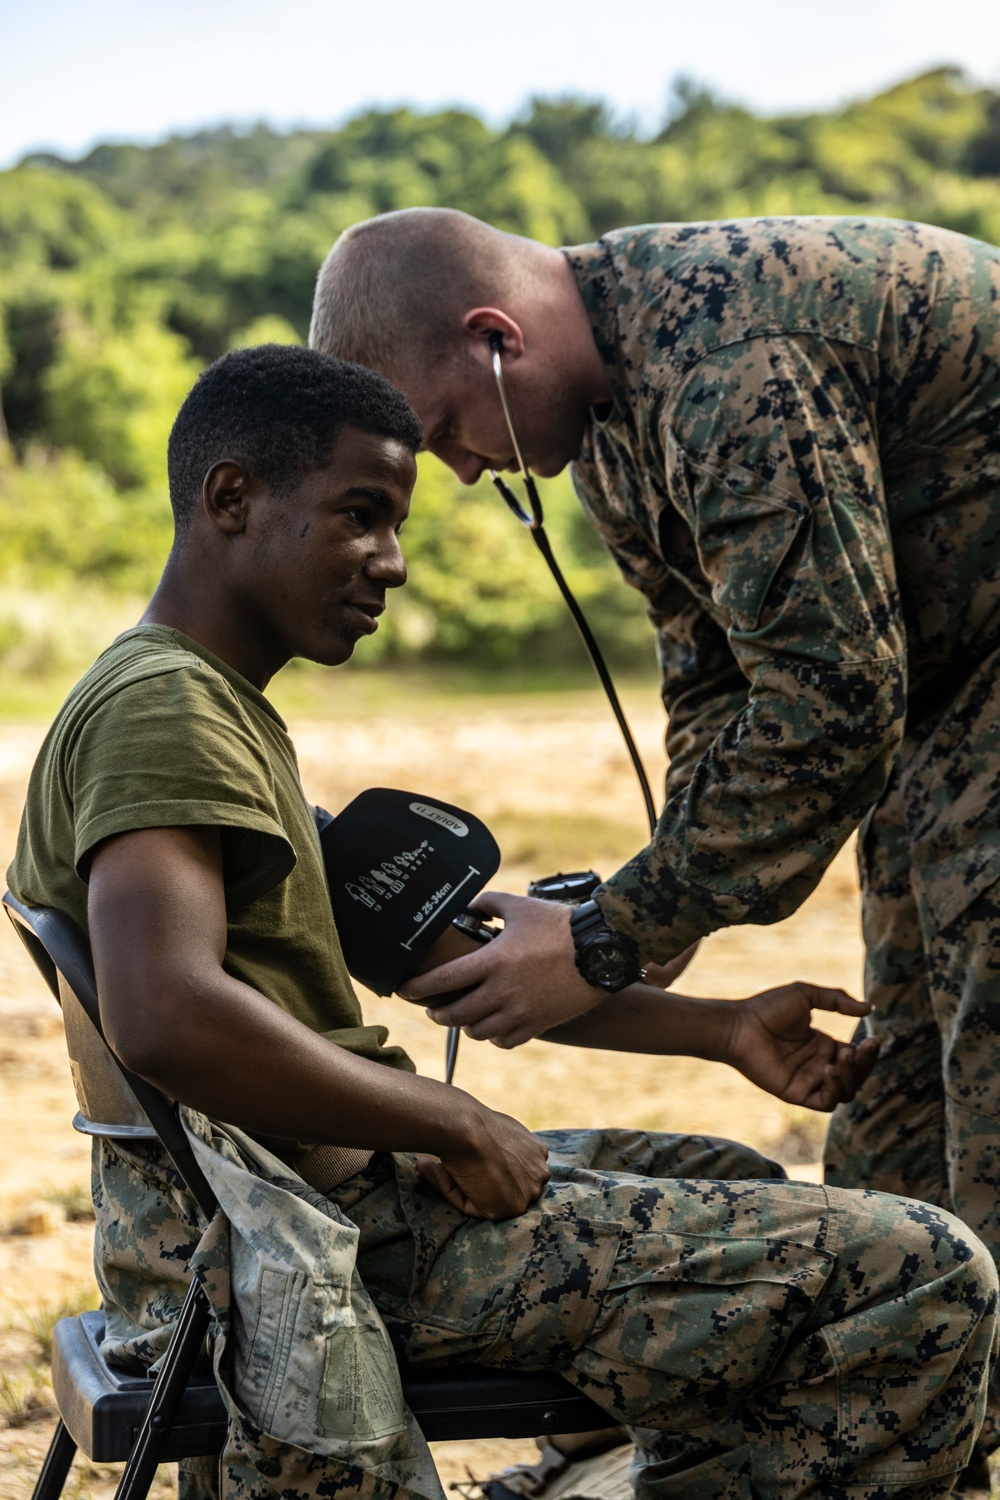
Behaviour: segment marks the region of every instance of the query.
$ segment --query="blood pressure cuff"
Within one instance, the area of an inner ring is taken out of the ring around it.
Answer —
[[[377,994],[386,995],[399,988],[434,941],[493,876],[500,864],[500,851],[488,828],[471,814],[437,799],[393,789],[376,788],[364,791],[336,817],[317,807],[316,816],[333,910],[347,967],[354,977]]]

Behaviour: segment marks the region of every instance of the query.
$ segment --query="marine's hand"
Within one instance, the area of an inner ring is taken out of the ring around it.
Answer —
[[[665,964],[648,963],[645,967],[644,982],[662,989],[670,988],[686,969],[695,956],[700,946],[700,940],[692,944],[673,959]]]
[[[859,1045],[845,1044],[811,1027],[811,1010],[819,1009],[860,1017],[872,1008],[865,1002],[854,1000],[843,991],[799,982],[781,986],[732,1004],[733,1024],[725,1059],[755,1083],[786,1102],[826,1112],[852,1098],[873,1067],[878,1053],[878,1040],[867,1039]]]
[[[547,1147],[514,1118],[480,1107],[482,1128],[472,1133],[472,1139],[442,1150],[440,1160],[424,1157],[418,1158],[417,1165],[422,1175],[459,1211],[471,1217],[498,1221],[520,1216],[538,1197],[550,1176],[547,1164]]]
[[[569,926],[570,908],[560,904],[502,893],[484,893],[472,904],[483,913],[502,918],[505,925],[499,936],[473,953],[408,980],[400,993],[409,1000],[434,999],[428,1014],[440,1025],[462,1027],[474,1040],[489,1040],[504,1048],[512,1048],[601,1004],[607,997],[604,990],[588,985],[577,971]],[[442,1005],[439,997],[455,989],[466,992]]]

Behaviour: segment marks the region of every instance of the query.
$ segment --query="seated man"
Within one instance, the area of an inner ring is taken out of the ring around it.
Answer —
[[[112,644],[68,697],[38,757],[9,883],[19,900],[63,909],[90,935],[108,1040],[127,1065],[181,1101],[203,1160],[219,1164],[223,1218],[206,1229],[157,1148],[95,1143],[98,1264],[113,1354],[150,1362],[192,1264],[206,1277],[231,1348],[217,1366],[234,1420],[220,1475],[224,1495],[441,1497],[432,1468],[399,1459],[397,1400],[378,1354],[386,1334],[405,1360],[556,1368],[638,1437],[637,1492],[651,1498],[948,1496],[978,1432],[995,1332],[996,1271],[979,1242],[945,1211],[893,1197],[785,1183],[777,1166],[731,1143],[628,1132],[555,1132],[541,1138],[459,1090],[419,1076],[382,1028],[365,1026],[340,954],[314,825],[285,727],[263,693],[271,676],[295,655],[336,666],[376,627],[388,590],[406,581],[398,534],[408,510],[421,431],[404,399],[378,375],[302,349],[267,347],[230,353],[202,375],[177,416],[168,454],[177,539],[143,621]],[[869,1060],[808,1029],[809,1002],[861,1013],[846,996],[794,987],[735,1006],[689,1000],[636,987],[569,1025],[563,1040],[667,1052],[688,1048],[735,1063],[785,1096],[829,1107],[850,1093]],[[362,1288],[299,1272],[306,1239],[321,1260],[324,1233],[355,1258]],[[259,1322],[227,1325],[221,1285],[231,1270],[233,1298],[258,1295]]]

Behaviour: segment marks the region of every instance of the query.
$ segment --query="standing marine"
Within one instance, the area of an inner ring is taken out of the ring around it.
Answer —
[[[666,800],[653,840],[597,890],[594,904],[571,919],[569,909],[501,895],[482,903],[506,920],[503,938],[411,985],[412,998],[472,985],[435,1016],[510,1047],[597,1003],[648,960],[666,964],[706,934],[733,923],[777,923],[803,903],[846,838],[857,828],[870,1015],[862,1024],[882,1045],[869,1081],[833,1116],[826,1152],[827,1182],[912,1195],[953,1210],[1000,1254],[1000,249],[931,226],[878,219],[800,218],[635,226],[562,251],[516,237],[451,210],[412,209],[356,224],[338,240],[319,274],[311,337],[315,347],[378,368],[404,390],[425,426],[426,444],[466,482],[513,466],[514,452],[491,365],[496,350],[526,466],[544,477],[569,466],[580,501],[630,584],[643,593],[657,638],[668,724]]]

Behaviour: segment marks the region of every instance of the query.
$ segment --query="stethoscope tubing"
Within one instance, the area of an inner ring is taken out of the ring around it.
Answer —
[[[641,789],[650,836],[654,836],[657,824],[657,814],[647,774],[605,660],[591,629],[556,560],[544,526],[544,511],[536,484],[526,465],[513,420],[504,382],[499,336],[490,336],[493,372],[516,463],[531,510],[527,510],[497,470],[488,470],[491,481],[514,516],[529,532],[535,545],[544,559],[566,604],[612,710]],[[458,1055],[460,1027],[449,1027],[446,1042],[445,1083],[452,1084]]]

